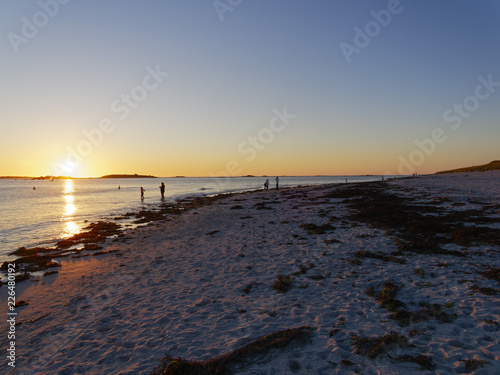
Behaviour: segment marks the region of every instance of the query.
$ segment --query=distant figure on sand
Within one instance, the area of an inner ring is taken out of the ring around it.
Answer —
[[[162,199],[164,199],[165,187],[165,185],[162,181],[161,184],[159,188],[160,188],[161,196]]]
[[[141,200],[144,200],[144,195],[145,189],[142,187],[140,187],[141,195]]]
[[[276,180],[276,189],[279,189],[279,177],[276,177],[275,182]]]
[[[264,182],[264,186],[265,190],[268,190],[269,186],[269,179],[266,179],[265,184]]]

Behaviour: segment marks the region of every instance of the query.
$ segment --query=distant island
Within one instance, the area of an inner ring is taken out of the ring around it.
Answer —
[[[111,175],[106,175],[99,178],[105,179],[116,178],[157,178],[157,177],[149,175],[144,175],[132,174],[134,175],[128,174],[109,174]]]
[[[32,179],[32,177],[22,176],[0,176],[0,179]]]
[[[56,179],[73,179],[72,177],[64,176],[52,176],[48,175],[50,176],[43,176],[31,178],[33,180],[50,180],[52,181]]]
[[[454,173],[465,172],[482,172],[496,170],[500,170],[500,160],[496,160],[486,164],[478,166],[474,166],[456,169],[445,171],[436,172],[436,174]]]

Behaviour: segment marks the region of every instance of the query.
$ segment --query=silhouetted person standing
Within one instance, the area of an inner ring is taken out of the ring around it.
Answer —
[[[160,188],[161,196],[162,199],[164,199],[165,187],[165,185],[162,181],[161,184],[159,188]]]

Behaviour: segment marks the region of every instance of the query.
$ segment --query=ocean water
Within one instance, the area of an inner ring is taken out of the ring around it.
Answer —
[[[150,209],[162,204],[159,187],[161,181],[166,184],[165,202],[173,202],[178,199],[191,196],[213,195],[223,193],[262,189],[265,178],[261,177],[203,178],[183,178],[97,179],[40,180],[0,179],[0,262],[8,259],[7,254],[20,247],[51,246],[58,240],[69,237],[81,231],[90,222],[101,220],[110,220],[114,217],[146,208]],[[321,177],[280,177],[280,187],[285,187],[331,183],[345,183],[345,176],[323,176]],[[381,176],[348,176],[348,182],[356,182],[380,180]],[[140,200],[140,186],[146,190],[144,202]],[[270,177],[270,188],[275,188],[275,179]]]

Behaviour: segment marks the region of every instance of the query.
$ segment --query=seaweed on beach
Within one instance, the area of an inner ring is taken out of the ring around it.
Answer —
[[[482,276],[488,279],[497,281],[500,285],[500,268],[490,268],[490,269],[483,271],[479,272]]]
[[[88,229],[88,231],[80,233],[66,239],[61,240],[56,243],[57,248],[44,248],[40,247],[30,248],[22,247],[9,254],[21,256],[15,260],[15,263],[20,265],[19,269],[27,273],[41,271],[60,266],[61,265],[53,260],[54,258],[67,257],[75,250],[68,251],[68,249],[79,244],[84,244],[84,250],[97,250],[103,247],[95,244],[104,241],[110,236],[117,235],[120,233],[120,226],[114,222],[110,222],[98,221],[100,222],[90,224],[84,229]],[[0,271],[5,271],[11,262],[7,261],[0,266]]]
[[[468,373],[470,373],[478,369],[479,368],[483,367],[487,364],[489,363],[489,362],[485,360],[471,359],[467,359],[462,361],[465,365],[465,367]]]
[[[465,257],[464,253],[460,251],[453,251],[442,248],[442,244],[451,243],[466,246],[477,243],[498,244],[498,238],[497,231],[487,227],[469,226],[465,227],[463,223],[468,222],[474,224],[486,219],[483,212],[475,210],[452,212],[448,212],[431,201],[427,205],[420,203],[414,203],[416,199],[409,197],[402,197],[393,191],[398,188],[392,186],[390,190],[385,182],[358,184],[348,188],[334,189],[325,196],[331,199],[342,199],[352,211],[350,218],[355,221],[367,223],[377,228],[383,229],[397,238],[398,251],[393,255],[400,255],[407,252],[430,255],[447,255]],[[497,223],[499,219],[491,219]]]
[[[268,207],[267,205],[273,203],[279,203],[277,202],[257,202],[254,206],[255,209],[258,210],[273,210],[273,208],[272,207]]]
[[[408,347],[408,341],[406,337],[394,331],[390,333],[379,337],[361,337],[356,335],[352,337],[355,353],[374,359],[378,357],[387,355],[389,351],[395,348],[404,348]]]
[[[421,355],[404,355],[393,358],[392,358],[394,361],[398,363],[403,362],[409,362],[414,363],[419,365],[421,370],[426,370],[431,371],[435,370],[436,366],[433,361],[431,357],[420,354]]]
[[[109,237],[114,235],[118,235],[121,231],[120,230],[121,226],[114,222],[97,221],[99,222],[89,224],[89,225],[83,229],[89,229],[88,231],[79,233],[66,239],[57,242],[57,247],[60,249],[66,249],[81,243],[85,244],[90,243],[96,243],[103,242]]]
[[[152,221],[157,221],[166,219],[164,213],[160,211],[146,210],[142,210],[135,214],[136,221],[135,219],[133,222],[135,224],[141,224],[148,223]]]
[[[294,279],[292,276],[286,275],[278,275],[276,279],[276,280],[271,287],[273,289],[280,293],[284,293],[289,291],[292,287],[293,285]]]
[[[30,273],[26,272],[24,272],[15,276],[17,277],[15,278],[16,282],[17,283],[30,279],[31,276]]]
[[[31,248],[21,247],[16,250],[8,254],[10,255],[23,257],[26,256],[36,255],[41,253],[45,253],[53,251],[53,249],[46,248],[42,247],[37,247]]]
[[[291,275],[295,275],[294,276],[306,274],[307,271],[315,268],[316,267],[314,263],[311,262],[310,264],[301,264],[298,266],[299,268],[300,269]]]
[[[393,313],[389,318],[397,321],[399,325],[405,327],[414,324],[429,320],[436,320],[442,323],[450,323],[454,321],[454,316],[450,315],[443,311],[443,306],[437,304],[421,303],[421,309],[414,311],[410,311],[401,309]]]
[[[420,303],[420,309],[413,311],[406,310],[405,304],[395,298],[397,295],[400,287],[391,280],[384,283],[384,289],[377,293],[373,286],[368,287],[365,292],[368,296],[375,297],[380,306],[388,311],[392,312],[390,319],[395,320],[399,325],[405,327],[417,323],[429,320],[434,319],[442,323],[450,323],[454,320],[454,316],[449,314],[444,311],[445,306],[438,304]]]
[[[391,280],[384,283],[384,289],[380,292],[378,294],[376,298],[377,302],[381,305],[381,307],[387,310],[392,312],[396,311],[401,308],[405,307],[405,304],[395,298],[400,288],[400,287]]]
[[[301,224],[300,227],[305,230],[306,230],[309,235],[316,234],[325,234],[329,231],[332,231],[336,229],[335,227],[328,223],[320,225],[318,225],[311,223],[304,223],[306,224]]]
[[[406,260],[394,257],[393,255],[388,255],[370,252],[371,251],[359,251],[354,254],[356,258],[368,258],[381,260],[385,262],[392,262],[401,264],[405,264]]]
[[[53,260],[56,254],[44,255],[34,254],[36,255],[30,255],[16,259],[16,260],[11,262],[7,261],[3,263],[0,267],[0,271],[7,271],[9,263],[15,263],[18,268],[25,272],[33,272],[45,270],[49,268],[58,267],[61,265]]]
[[[476,243],[483,243],[498,246],[500,245],[500,237],[498,234],[498,229],[480,226],[464,226],[461,222],[451,231],[451,235],[455,243],[461,246],[468,246],[472,245]],[[477,220],[478,222],[481,220]]]
[[[89,243],[85,243],[84,246],[83,250],[90,250],[90,251],[103,249],[103,246],[95,244]]]
[[[500,290],[498,290],[493,288],[485,287],[479,287],[479,286],[475,284],[470,287],[471,291],[472,290],[480,293],[486,295],[491,296],[500,294]]]
[[[161,363],[150,375],[231,375],[235,370],[252,363],[262,362],[269,358],[275,350],[281,350],[300,345],[304,345],[310,341],[313,335],[313,328],[304,326],[298,328],[288,329],[270,334],[260,338],[232,352],[204,361],[190,361],[179,358],[167,356],[161,360]]]

